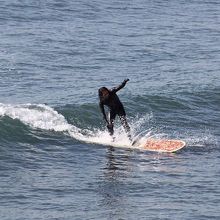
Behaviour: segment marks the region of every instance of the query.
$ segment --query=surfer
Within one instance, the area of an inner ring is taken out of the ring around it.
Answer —
[[[111,89],[105,88],[107,87],[102,87],[98,90],[99,98],[100,102],[99,103],[100,108],[103,115],[103,117],[107,124],[107,128],[111,136],[114,134],[114,121],[116,117],[117,114],[125,130],[128,135],[128,136],[131,141],[130,128],[127,122],[126,115],[124,107],[116,93],[125,86],[129,79],[125,79],[118,87],[115,87]],[[109,121],[107,118],[105,111],[104,106],[107,106],[109,109]]]

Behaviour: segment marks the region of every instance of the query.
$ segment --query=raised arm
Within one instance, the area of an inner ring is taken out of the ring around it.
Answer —
[[[124,87],[129,80],[130,79],[125,79],[119,86],[112,88],[112,90],[111,91],[116,93],[117,92]]]

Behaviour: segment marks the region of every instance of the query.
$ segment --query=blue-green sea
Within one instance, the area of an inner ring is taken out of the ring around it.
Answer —
[[[36,1],[30,0],[2,0],[0,4],[0,220],[103,220],[131,220],[135,219],[164,220],[203,220],[220,219],[220,26],[220,2],[216,0],[207,1],[199,0],[108,0],[59,0]],[[110,88],[117,86],[127,78],[131,80],[117,93],[124,105],[133,137],[140,135],[146,137],[182,139],[187,145],[175,153],[162,153],[146,151],[131,146],[118,118],[115,122],[115,140],[114,144],[108,133],[99,108],[98,89],[104,86]]]

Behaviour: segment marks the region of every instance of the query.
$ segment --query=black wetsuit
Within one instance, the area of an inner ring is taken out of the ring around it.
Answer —
[[[116,93],[126,85],[126,82],[129,80],[125,80],[122,84],[117,87],[115,87],[110,90],[109,91],[108,89],[104,87],[102,88],[107,89],[109,94],[107,98],[101,97],[100,96],[100,101],[99,105],[102,113],[108,125],[107,126],[108,129],[111,135],[113,135],[114,130],[113,129],[113,125],[116,115],[118,115],[123,126],[125,130],[128,134],[130,138],[130,136],[129,131],[130,133],[130,128],[128,124],[126,119],[126,115],[124,107]],[[110,110],[109,115],[109,122],[108,120],[105,112],[104,105],[106,105],[109,109]]]

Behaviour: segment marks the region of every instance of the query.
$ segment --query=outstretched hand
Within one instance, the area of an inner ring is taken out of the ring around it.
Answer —
[[[126,83],[130,80],[128,79],[126,79],[125,78],[124,83]]]

